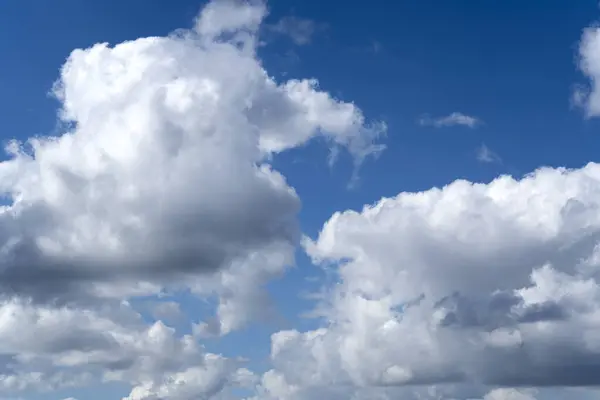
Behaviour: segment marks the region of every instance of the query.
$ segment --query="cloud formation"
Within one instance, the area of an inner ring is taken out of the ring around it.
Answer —
[[[475,128],[483,123],[480,119],[458,112],[454,112],[446,116],[438,117],[432,117],[428,115],[422,116],[418,121],[419,125],[424,126],[430,126],[438,128],[448,127],[455,126],[464,126],[472,129]]]
[[[458,180],[444,187],[385,198],[358,211],[348,210],[333,214],[316,239],[305,238],[302,244],[314,263],[336,273],[332,283],[321,289],[321,302],[314,312],[322,322],[320,328],[308,331],[288,330],[273,334],[271,353],[273,368],[262,376],[259,391],[263,399],[307,400],[318,397],[332,399],[361,398],[525,400],[571,398],[597,399],[597,386],[600,361],[600,342],[597,338],[600,310],[600,221],[597,216],[600,181],[600,164],[590,163],[580,169],[541,168],[519,180],[506,175],[484,184]],[[590,79],[590,87],[577,93],[589,117],[600,115],[596,99],[600,66],[597,27],[585,29],[580,46],[580,68]],[[457,124],[475,128],[479,120],[455,112],[444,118],[423,117],[420,124],[441,127]],[[477,153],[481,161],[492,162],[500,159],[483,145]]]
[[[213,273],[262,251],[291,249],[297,238],[296,216],[301,202],[282,176],[268,165],[269,156],[303,144],[320,134],[333,144],[347,147],[358,161],[381,148],[373,143],[381,128],[366,126],[363,115],[353,104],[336,101],[328,93],[318,91],[316,80],[289,81],[279,85],[267,75],[254,54],[254,36],[265,11],[264,6],[221,1],[209,4],[198,19],[195,31],[167,37],[144,38],[114,46],[99,44],[85,50],[74,50],[62,70],[54,92],[63,105],[61,117],[73,127],[59,137],[31,138],[27,144],[13,143],[7,149],[12,159],[0,163],[1,191],[14,201],[1,209],[2,284],[21,294],[58,297],[82,283],[160,278],[161,282],[180,275]]]
[[[555,398],[597,399],[597,392],[580,388],[598,385],[600,366],[600,164],[591,163],[579,169],[541,168],[520,180],[504,175],[486,184],[457,180],[444,187],[382,199],[358,211],[348,210],[333,213],[316,238],[301,238],[297,218],[301,202],[296,192],[270,162],[277,155],[321,137],[335,149],[346,148],[357,166],[385,148],[378,141],[386,125],[367,121],[359,108],[320,90],[317,79],[274,81],[256,56],[260,28],[267,13],[265,3],[219,0],[208,3],[190,28],[165,37],[143,38],[110,46],[105,43],[74,51],[62,68],[54,92],[61,105],[62,135],[10,143],[7,160],[0,163],[0,190],[11,202],[0,207],[0,394],[72,388],[98,382],[124,382],[132,388],[121,400],[232,400],[247,390],[249,400],[422,400],[426,399],[547,400],[545,388],[557,386]],[[299,242],[314,264],[334,272],[334,283],[324,285],[315,315],[320,317],[314,330],[285,329],[271,335],[271,369],[259,376],[244,359],[216,354],[203,347],[202,338],[225,335],[274,312],[264,286],[294,263],[294,253]],[[597,44],[598,30],[590,27],[582,36],[579,65],[592,84],[577,96],[590,117],[599,115]],[[175,296],[179,292],[216,301],[213,318],[185,322],[187,331],[176,330],[185,314]],[[478,127],[480,119],[454,112],[446,117],[421,119],[421,125]],[[300,45],[308,42],[314,26],[284,19],[279,28]],[[486,163],[499,158],[484,145],[477,156]]]
[[[502,161],[499,155],[492,151],[487,145],[483,144],[477,148],[476,153],[477,160],[484,163],[498,163]]]
[[[579,170],[542,168],[519,181],[504,175],[485,185],[459,180],[441,189],[435,188],[419,193],[401,193],[393,198],[385,198],[359,212],[350,210],[334,214],[324,227],[316,240],[305,239],[304,246],[315,263],[336,266],[338,280],[324,291],[327,295],[318,310],[327,324],[314,331],[282,331],[273,335],[271,354],[274,368],[266,378],[297,393],[331,385],[362,387],[457,384],[516,386],[576,386],[597,385],[600,360],[600,344],[595,333],[599,329],[600,297],[599,275],[600,223],[597,211],[600,206],[600,165],[591,163]]]
[[[8,159],[0,163],[0,193],[11,201],[0,207],[0,332],[3,367],[0,390],[12,391],[77,386],[99,379],[133,384],[128,400],[213,398],[231,387],[244,387],[254,378],[238,361],[205,351],[194,336],[181,334],[164,323],[177,314],[177,307],[162,305],[151,314],[159,320],[149,326],[128,299],[138,296],[169,295],[178,290],[217,300],[214,318],[198,325],[214,335],[224,335],[267,313],[271,307],[263,286],[294,263],[294,253],[299,237],[297,217],[301,201],[286,179],[269,164],[274,156],[320,137],[333,147],[347,149],[358,167],[367,157],[384,149],[376,142],[386,126],[367,122],[359,108],[319,90],[316,79],[275,82],[264,69],[256,54],[259,28],[267,12],[264,3],[221,0],[208,3],[191,28],[167,36],[142,38],[111,46],[102,43],[73,51],[62,68],[54,88],[64,132],[56,137],[34,137],[23,143],[14,141],[7,147]]]
[[[600,115],[600,27],[592,26],[584,30],[579,44],[578,53],[578,67],[584,75],[589,81],[589,85],[577,85],[572,98],[575,104],[583,108],[587,117],[596,117]]]

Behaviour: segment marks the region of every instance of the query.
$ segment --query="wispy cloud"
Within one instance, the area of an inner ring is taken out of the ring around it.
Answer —
[[[475,128],[484,123],[479,118],[471,116],[458,112],[454,112],[446,116],[438,117],[432,117],[426,114],[421,117],[417,122],[422,126],[431,126],[439,128],[445,127],[456,126],[465,126],[471,128]]]
[[[270,30],[277,33],[289,36],[296,45],[305,45],[310,43],[315,33],[320,30],[324,29],[325,25],[316,23],[315,21],[292,16],[288,16],[282,18],[275,24],[269,26]]]
[[[600,29],[595,26],[584,29],[580,42],[577,61],[579,69],[588,80],[587,84],[578,84],[574,85],[571,100],[571,105],[583,108],[586,118],[596,117],[600,116],[600,90],[598,90],[600,82],[600,60],[597,55],[600,50]]]
[[[477,148],[476,153],[477,160],[484,163],[500,163],[503,161],[498,154],[497,154],[484,144]]]
[[[383,46],[380,41],[374,40],[371,44],[370,48],[373,53],[377,54],[381,52],[383,48]]]

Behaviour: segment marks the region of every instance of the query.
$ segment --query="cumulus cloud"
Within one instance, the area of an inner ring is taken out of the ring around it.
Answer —
[[[255,391],[253,400],[357,400],[426,399],[541,400],[544,386],[597,386],[600,369],[600,216],[600,165],[593,163],[577,170],[542,168],[518,181],[505,175],[485,184],[458,180],[443,188],[385,198],[359,211],[346,210],[333,215],[316,238],[301,241],[314,263],[332,268],[336,278],[314,313],[324,322],[317,330],[284,330],[271,335],[271,369],[258,377],[243,360],[209,352],[198,338],[223,335],[274,312],[264,287],[294,262],[294,252],[300,238],[297,219],[301,199],[271,163],[272,157],[321,137],[335,149],[346,148],[358,166],[368,157],[384,150],[377,138],[386,132],[384,124],[368,122],[357,106],[334,98],[311,79],[277,82],[266,72],[256,54],[258,33],[268,10],[264,3],[221,0],[208,3],[191,28],[165,37],[143,38],[111,46],[102,43],[72,52],[62,69],[54,90],[65,132],[55,137],[39,137],[7,145],[9,159],[0,163],[0,192],[11,200],[0,211],[0,394],[66,388],[101,382],[125,382],[132,388],[121,400],[239,399],[240,389]],[[168,294],[179,289],[203,298],[217,297],[214,315],[191,326],[189,335],[167,326],[184,312]],[[580,66],[592,84],[576,96],[590,116],[598,115],[596,46],[598,30],[592,27],[585,31],[580,48]],[[437,127],[459,125],[474,128],[482,121],[460,113],[438,118],[424,117],[419,123]],[[149,306],[156,322],[148,323],[129,298],[160,294],[169,297]],[[311,27],[286,20],[279,28],[300,45],[310,41]],[[596,391],[581,392],[581,398],[594,398]]]
[[[275,390],[298,393],[332,385],[358,387],[433,385],[452,383],[509,386],[576,386],[597,385],[600,360],[600,342],[597,337],[600,311],[600,221],[597,210],[600,206],[600,165],[592,163],[575,170],[543,168],[519,180],[503,175],[486,185],[459,180],[447,186],[418,193],[401,193],[393,198],[385,198],[361,211],[345,211],[334,214],[324,227],[316,240],[305,239],[304,246],[315,263],[336,266],[337,280],[318,309],[326,324],[314,331],[282,331],[273,335],[271,355],[274,367],[267,377]],[[499,391],[490,393],[487,398],[511,397],[513,392]]]
[[[64,132],[57,137],[36,137],[23,142],[12,141],[7,147],[8,159],[0,163],[0,193],[11,200],[0,208],[0,351],[6,370],[0,374],[0,390],[76,386],[95,379],[131,383],[134,387],[128,399],[191,399],[222,395],[227,387],[246,386],[255,378],[236,361],[204,350],[193,335],[183,335],[161,322],[178,314],[178,306],[166,303],[152,311],[158,321],[149,327],[127,298],[162,294],[181,289],[202,297],[217,297],[215,316],[204,323],[212,334],[223,335],[272,310],[263,286],[293,263],[299,236],[297,219],[301,201],[286,179],[269,164],[274,156],[320,137],[336,148],[345,147],[359,167],[365,158],[384,149],[376,140],[386,131],[383,124],[367,122],[360,109],[320,90],[315,79],[276,82],[263,68],[256,54],[259,28],[267,12],[265,3],[220,0],[209,3],[195,21],[194,29],[178,31],[168,36],[142,38],[114,45],[100,44],[73,51],[62,68],[53,92],[60,103],[60,116]]]
[[[458,112],[454,112],[446,116],[438,117],[432,117],[428,115],[422,116],[417,122],[422,126],[432,126],[438,128],[456,126],[464,126],[472,129],[475,128],[483,123],[480,119]]]
[[[99,380],[131,383],[135,385],[132,396],[143,388],[148,392],[160,391],[158,382],[166,382],[193,374],[198,377],[193,382],[197,393],[218,392],[226,386],[235,386],[239,383],[236,376],[244,371],[239,362],[206,352],[190,335],[181,336],[159,321],[149,326],[127,303],[107,303],[100,309],[42,306],[13,299],[0,305],[0,355],[4,361],[2,375],[3,391],[46,390],[85,385]],[[182,391],[189,385],[179,383]]]
[[[185,371],[174,374],[159,382],[148,382],[134,388],[129,395],[121,400],[153,400],[158,399],[181,400],[188,400],[197,399],[200,393],[207,399],[214,399],[223,394],[223,389],[228,385],[236,384],[240,387],[251,387],[255,379],[254,374],[246,369],[233,369],[231,361],[215,355],[210,355],[204,359],[204,367],[191,367]]]
[[[269,156],[303,144],[317,135],[323,135],[336,145],[346,146],[359,162],[381,147],[372,143],[382,127],[368,127],[360,110],[350,103],[339,102],[326,93],[318,91],[316,80],[276,83],[264,71],[251,46],[241,46],[233,39],[223,40],[219,34],[245,32],[254,35],[265,10],[263,5],[222,1],[209,4],[198,19],[195,33],[140,39],[111,47],[102,43],[85,50],[74,50],[63,68],[54,93],[62,103],[61,117],[73,127],[59,137],[32,138],[25,144],[13,143],[6,149],[12,158],[0,164],[0,190],[14,201],[1,209],[2,284],[15,292],[37,297],[58,297],[84,283],[158,278],[162,281],[182,275],[212,273],[266,250],[289,251],[298,237],[295,217],[301,203],[294,191],[268,163]]]
[[[256,37],[256,33],[267,13],[266,4],[260,0],[243,1],[235,0],[218,0],[209,2],[205,6],[196,20],[195,31],[199,33],[201,39],[209,43],[219,39],[224,35],[233,34],[233,38],[238,38],[243,34],[247,34],[246,39],[252,39]],[[230,42],[232,37],[228,37]]]

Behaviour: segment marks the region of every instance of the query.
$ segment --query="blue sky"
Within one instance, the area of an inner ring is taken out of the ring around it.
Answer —
[[[454,156],[445,163],[448,177],[418,177],[418,183],[407,182],[403,188],[423,188],[472,174],[474,169],[468,156],[472,147],[484,142],[501,154],[516,153],[504,156],[526,173],[541,164],[560,165],[578,165],[591,159],[593,122],[583,122],[578,114],[569,110],[569,97],[572,85],[583,79],[575,67],[574,53],[582,28],[596,21],[597,6],[594,1],[582,1],[571,4],[561,1],[550,2],[544,8],[534,3],[508,2],[480,5],[464,2],[445,4],[436,1],[400,2],[394,5],[374,3],[368,7],[358,4],[339,7],[332,3],[280,1],[270,5],[271,20],[290,15],[312,19],[328,26],[311,45],[299,48],[280,37],[261,50],[261,56],[276,76],[284,72],[294,77],[317,76],[322,87],[343,98],[352,99],[370,116],[384,118],[390,127],[387,144],[391,150],[370,168],[388,169],[390,163],[400,160],[427,172],[433,160]],[[146,3],[129,1],[117,6],[110,2],[62,2],[55,4],[32,1],[5,3],[2,15],[4,70],[2,86],[5,92],[3,108],[7,110],[7,131],[15,132],[8,137],[27,137],[34,133],[46,133],[53,130],[56,103],[46,96],[63,62],[73,49],[87,47],[98,42],[118,43],[140,37],[166,34],[178,28],[189,26],[202,3],[185,1]],[[413,123],[422,113],[447,114],[456,110],[465,110],[487,122],[477,134],[464,134],[464,143],[454,134],[445,134],[436,141],[429,140],[433,132],[423,132]],[[466,148],[460,155],[446,149],[449,144]],[[568,142],[573,154],[564,154],[561,140]],[[286,54],[293,51],[299,55],[294,61],[286,61]],[[480,178],[489,179],[498,171],[491,171]],[[388,189],[385,194],[398,192],[398,186]],[[378,43],[381,49],[373,55],[374,43]],[[35,118],[25,118],[26,112],[35,114]],[[40,40],[39,32],[44,32],[44,40]],[[546,138],[542,147],[539,137]]]
[[[552,385],[554,370],[549,367],[543,378],[522,378],[522,385],[486,367],[484,377],[471,377],[471,371],[450,372],[452,386],[439,376],[447,363],[457,363],[449,349],[459,346],[460,340],[444,338],[431,340],[439,349],[440,365],[424,366],[381,338],[363,332],[376,332],[380,308],[390,321],[398,324],[403,339],[413,332],[399,322],[403,317],[394,313],[409,302],[412,291],[401,285],[384,288],[397,281],[406,264],[415,264],[415,272],[406,267],[407,275],[420,277],[406,286],[422,287],[423,296],[437,300],[455,292],[465,296],[475,309],[493,301],[496,292],[518,293],[521,306],[563,306],[561,293],[567,293],[574,309],[598,306],[600,298],[590,294],[590,299],[581,297],[574,280],[581,279],[591,285],[599,276],[560,266],[567,256],[546,250],[581,242],[582,247],[567,255],[578,261],[591,260],[600,226],[594,219],[597,203],[594,196],[600,182],[594,166],[599,152],[598,121],[592,104],[599,68],[583,74],[581,66],[586,60],[593,63],[596,48],[581,53],[585,27],[594,27],[600,17],[597,1],[502,2],[452,1],[342,2],[279,0],[268,3],[268,15],[259,20],[260,28],[251,24],[234,26],[232,32],[247,30],[257,42],[247,45],[257,52],[251,59],[280,85],[291,79],[318,79],[319,86],[313,90],[329,94],[332,103],[320,104],[319,111],[331,105],[331,111],[316,122],[308,111],[280,118],[308,126],[289,133],[285,130],[292,126],[270,121],[259,127],[258,140],[273,139],[271,127],[280,128],[274,137],[291,143],[258,159],[239,151],[237,145],[224,149],[222,159],[198,149],[197,159],[207,162],[202,170],[180,170],[184,186],[207,185],[176,203],[177,197],[164,197],[172,210],[188,208],[202,218],[214,211],[215,218],[198,220],[210,228],[198,228],[206,238],[225,242],[224,253],[241,241],[257,254],[263,254],[253,236],[268,235],[259,245],[268,246],[283,238],[266,231],[291,214],[298,225],[292,248],[281,252],[295,253],[295,267],[282,264],[254,276],[251,269],[242,273],[225,261],[207,272],[179,282],[169,269],[178,270],[166,261],[164,274],[136,276],[137,281],[159,286],[140,297],[128,293],[103,302],[97,298],[80,298],[78,289],[88,293],[90,283],[69,281],[64,292],[73,290],[73,298],[54,294],[37,301],[38,288],[7,296],[7,300],[29,304],[24,312],[38,313],[37,306],[52,313],[68,308],[92,312],[97,317],[120,322],[116,316],[120,300],[130,302],[121,312],[137,315],[142,321],[137,333],[161,318],[152,316],[158,301],[175,301],[183,316],[174,323],[174,341],[189,335],[209,353],[248,359],[242,363],[254,374],[254,382],[242,386],[233,375],[222,378],[227,382],[223,391],[192,394],[165,390],[168,373],[121,371],[116,383],[100,383],[98,374],[107,373],[113,367],[103,365],[88,372],[95,376],[91,383],[39,393],[38,387],[30,385],[22,392],[8,388],[7,395],[26,399],[192,400],[189,398],[227,399],[257,396],[257,399],[335,398],[331,387],[347,388],[337,394],[375,398],[374,396],[416,396],[404,384],[415,377],[417,386],[441,387],[439,396],[501,400],[552,399],[567,395],[563,387],[584,386],[585,396],[595,399],[596,392],[586,388],[597,383],[586,381],[582,385],[558,381]],[[164,37],[179,29],[209,37],[193,24],[205,3],[189,0],[147,1],[7,0],[0,5],[2,139],[25,141],[34,136],[62,136],[69,127],[58,119],[58,110],[71,107],[50,95],[55,81],[62,79],[62,88],[77,87],[69,101],[76,105],[71,133],[84,137],[105,135],[108,141],[135,135],[125,129],[109,136],[117,128],[102,123],[121,115],[117,103],[124,109],[135,102],[125,95],[94,104],[94,93],[104,93],[104,82],[91,72],[90,87],[60,69],[74,49],[87,49],[99,42],[111,47],[141,38]],[[76,229],[61,220],[69,217],[69,210],[85,203],[79,217],[96,217],[95,202],[71,190],[63,202],[53,203],[54,177],[67,187],[60,170],[78,167],[85,159],[73,156],[74,146],[51,153],[51,145],[46,142],[32,162],[6,155],[0,168],[0,189],[13,211],[3,209],[0,223],[8,227],[1,235],[3,269],[23,268],[11,252],[13,238],[57,238]],[[200,335],[194,325],[216,317],[224,319],[215,308],[237,290],[246,293],[243,281],[257,286],[240,302],[256,302],[246,322],[210,339]],[[303,206],[296,215],[291,200],[281,192],[258,193],[250,183],[234,182],[237,175],[227,173],[229,166],[243,172],[250,162],[268,164],[282,175]],[[204,71],[196,76],[247,90],[240,57],[240,74],[234,73],[235,63],[204,70],[220,54],[208,52],[196,65],[175,51],[164,52],[177,63]],[[33,361],[14,373],[40,371],[46,380],[66,365],[67,353],[51,350],[49,344],[36,354]],[[346,137],[362,144],[379,120],[385,123],[387,130],[374,141],[386,148],[376,155],[370,153],[355,171],[357,157]],[[385,363],[379,378],[373,378],[350,359],[366,359],[364,370],[376,357],[367,351],[381,343],[383,353],[397,354]],[[600,347],[566,348],[564,358],[588,357],[580,364],[574,360],[573,369],[597,363]],[[339,122],[345,126],[327,133],[331,119],[354,118],[339,112],[338,104],[354,105],[363,119]],[[277,338],[292,329],[302,333],[282,356],[273,353]],[[542,275],[564,289],[542,290],[542,281],[534,281],[535,269],[548,264],[557,275]],[[536,334],[531,326],[519,322],[501,329],[510,329],[510,338]],[[106,275],[100,284],[110,283],[114,287],[134,287],[117,272]],[[203,20],[235,14],[242,5],[216,0],[212,4],[225,4],[232,9],[218,10]],[[503,268],[521,273],[491,288],[486,286]],[[392,365],[410,372],[406,381],[395,377],[391,383],[382,378]],[[29,215],[47,204],[53,204],[48,226]],[[316,344],[310,334],[324,329],[324,346],[341,346],[333,356]],[[98,59],[73,60],[73,71],[99,64],[98,71],[108,74]],[[463,264],[482,262],[493,266],[491,273],[454,268]],[[106,191],[105,209],[120,210],[126,202]],[[438,284],[436,276],[441,280],[447,270],[473,284],[452,286],[453,276]],[[406,206],[409,202],[397,194],[422,192],[423,203]],[[384,197],[399,199],[387,203],[394,210],[387,211],[382,202],[372,216],[363,206],[377,204]],[[228,242],[219,235],[237,229],[250,236]],[[263,315],[259,310],[270,307],[256,299],[267,292],[276,312]],[[191,137],[204,129],[200,118],[183,128]],[[128,216],[125,212],[106,218],[109,229],[117,227]],[[98,258],[111,251],[86,247],[85,260]],[[127,260],[110,259],[103,271],[128,267]],[[573,96],[579,86],[588,87],[588,97],[574,105]],[[555,297],[539,301],[541,294],[529,297],[519,290],[538,289]],[[103,172],[118,182],[132,167]],[[459,179],[484,184],[462,188],[457,185],[438,191]],[[268,381],[272,370],[288,385],[286,389]],[[441,305],[422,305],[427,318],[435,316]],[[489,182],[502,175],[512,175],[515,185]],[[510,367],[521,358],[516,352],[501,355]],[[140,154],[136,165],[152,165],[152,154]],[[530,365],[545,371],[546,364],[528,353]],[[333,142],[342,150],[337,160],[329,166]],[[534,174],[530,181],[520,179],[541,167],[551,167],[546,174]],[[46,278],[38,269],[30,273],[44,288]],[[229,126],[233,119],[215,117],[215,126]],[[193,103],[191,115],[202,113],[206,103]],[[146,114],[157,115],[156,126],[162,126],[163,116],[152,107]],[[322,319],[303,316],[316,308],[323,311]],[[256,133],[232,124],[242,138]],[[8,357],[22,357],[27,351],[0,351]],[[556,168],[567,167],[576,171],[571,175],[561,175]],[[51,335],[34,324],[30,328],[36,335]],[[561,325],[555,328],[571,332],[579,330],[573,325]],[[288,371],[293,364],[312,378]],[[195,142],[199,149],[210,148],[210,140]],[[214,71],[231,71],[225,78],[211,76]],[[151,214],[143,214],[140,218],[153,228]],[[379,301],[363,309],[356,305],[361,301]],[[130,390],[137,386],[149,391],[144,396]],[[146,199],[158,199],[163,193],[159,188]],[[262,92],[246,94],[258,103]],[[328,220],[331,232],[318,236]],[[86,268],[60,259],[69,268]],[[181,374],[200,361],[181,366]],[[83,165],[80,170],[93,171],[95,164]],[[151,175],[164,171],[148,171],[149,181],[160,178]],[[469,235],[471,223],[481,237]],[[248,6],[260,13],[260,1]],[[106,113],[91,125],[94,113]],[[207,172],[206,164],[225,172]],[[239,263],[246,265],[251,256],[244,255]],[[79,177],[92,186],[92,176]],[[304,355],[324,353],[307,361]],[[307,132],[308,141],[294,136]],[[17,327],[1,334],[16,335]],[[228,220],[229,215],[238,216],[238,223]],[[139,81],[150,86],[147,75]],[[491,334],[487,325],[479,333]],[[299,23],[308,24],[299,34]],[[90,229],[99,230],[105,225],[93,225]],[[3,277],[9,286],[12,274]],[[201,207],[212,205],[206,215]],[[44,175],[44,169],[60,172]],[[93,151],[95,144],[80,149]],[[37,184],[48,192],[34,190]],[[220,43],[218,35],[209,40]],[[91,116],[87,122],[88,101]],[[540,344],[539,351],[549,351]]]
[[[275,37],[260,53],[268,69],[276,76],[285,73],[292,77],[318,77],[321,87],[344,99],[352,100],[371,117],[384,119],[389,126],[386,153],[363,169],[361,191],[345,192],[344,171],[341,167],[331,172],[337,184],[324,183],[322,189],[335,189],[336,193],[325,196],[320,189],[319,208],[326,206],[315,227],[345,200],[343,207],[355,207],[402,190],[418,190],[446,183],[460,177],[487,181],[508,167],[478,165],[473,150],[483,142],[500,155],[509,167],[524,174],[541,165],[579,166],[592,159],[597,150],[593,121],[583,121],[580,113],[569,108],[569,99],[573,84],[584,81],[575,67],[575,52],[582,28],[597,20],[598,5],[592,0],[575,2],[553,1],[542,7],[538,4],[506,1],[499,4],[477,4],[459,1],[451,4],[435,1],[360,4],[351,2],[342,8],[333,3],[280,1],[270,5],[269,21],[291,15],[310,19],[327,26],[309,46],[298,47],[285,38]],[[141,37],[166,34],[176,29],[189,26],[202,4],[194,1],[154,2],[128,1],[123,3],[62,1],[56,4],[30,0],[26,2],[6,2],[1,16],[3,65],[2,88],[6,138],[53,133],[57,103],[46,95],[57,76],[58,70],[72,50],[101,42],[116,43]],[[421,114],[444,115],[457,110],[477,116],[486,124],[476,131],[442,132],[420,128],[415,122]],[[303,191],[303,174],[315,186],[314,177],[290,167],[282,160],[295,187]],[[418,174],[398,173],[417,168]],[[323,204],[331,195],[333,205]]]

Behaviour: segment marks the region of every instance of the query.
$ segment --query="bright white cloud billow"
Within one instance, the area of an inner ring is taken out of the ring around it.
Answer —
[[[380,148],[371,142],[380,131],[365,127],[364,118],[355,106],[332,99],[327,93],[317,91],[315,81],[292,81],[279,85],[269,78],[256,58],[251,42],[221,41],[218,32],[235,32],[238,28],[255,35],[259,17],[264,15],[264,7],[237,10],[235,3],[219,2],[209,5],[198,21],[198,39],[193,32],[177,36],[146,38],[110,47],[104,44],[73,52],[62,70],[55,92],[63,104],[62,118],[74,126],[61,137],[31,139],[26,147],[14,142],[9,148],[13,158],[0,164],[1,190],[15,202],[1,211],[2,283],[11,285],[11,290],[41,300],[67,296],[83,287],[91,287],[115,280],[167,280],[188,275],[216,273],[264,251],[288,254],[297,236],[295,217],[300,201],[281,175],[266,164],[268,155],[298,146],[320,134],[349,149],[359,161]],[[287,256],[273,256],[280,262],[290,262]]]
[[[182,335],[160,321],[149,327],[124,298],[154,294],[184,288],[201,297],[217,296],[216,317],[198,325],[204,334],[223,335],[261,317],[271,309],[263,286],[291,265],[299,234],[296,218],[301,201],[283,177],[268,164],[273,155],[304,144],[319,135],[333,146],[347,148],[358,166],[369,155],[383,150],[375,141],[386,126],[367,123],[360,110],[319,90],[315,79],[279,83],[270,78],[256,55],[257,33],[267,9],[263,2],[237,2],[224,0],[208,3],[196,21],[194,29],[163,37],[142,38],[112,46],[101,44],[73,51],[62,68],[54,92],[61,103],[61,118],[66,131],[58,137],[40,137],[8,145],[9,159],[0,163],[0,191],[13,201],[0,209],[0,285],[4,295],[0,302],[0,354],[6,361],[0,380],[0,389],[12,390],[74,386],[100,379],[133,384],[130,400],[188,400],[222,395],[227,387],[246,386],[255,379],[234,360],[205,352],[195,337]],[[152,312],[160,320],[177,308]]]
[[[305,238],[304,247],[315,263],[335,272],[334,283],[324,286],[317,312],[323,322],[320,328],[311,331],[287,330],[273,334],[271,353],[273,368],[262,376],[258,398],[289,400],[367,398],[390,399],[435,399],[538,400],[572,398],[598,399],[598,391],[580,388],[597,386],[600,361],[600,223],[600,164],[591,163],[579,169],[541,168],[519,180],[505,175],[485,184],[458,180],[444,187],[416,193],[404,192],[358,211],[348,210],[333,214],[316,239]],[[580,49],[582,71],[592,80],[588,93],[578,93],[590,117],[600,114],[595,103],[600,68],[597,28],[585,30]],[[436,127],[459,125],[475,127],[479,120],[457,113],[441,118],[424,117],[419,123]],[[478,159],[488,162],[500,160],[490,149],[479,148]]]
[[[486,185],[459,180],[441,189],[432,189],[419,193],[402,193],[393,198],[387,198],[358,212],[349,211],[333,214],[315,241],[306,240],[305,247],[316,263],[336,264],[339,282],[329,288],[329,294],[319,309],[328,324],[318,330],[306,332],[282,331],[272,336],[272,355],[274,370],[263,378],[265,390],[275,393],[293,393],[273,398],[306,399],[312,391],[332,385],[366,387],[470,383],[507,386],[551,386],[597,385],[600,345],[596,332],[600,329],[600,249],[600,165],[592,163],[578,170],[541,169],[519,181],[503,176]],[[528,394],[510,395],[498,390],[486,398],[530,398]]]

